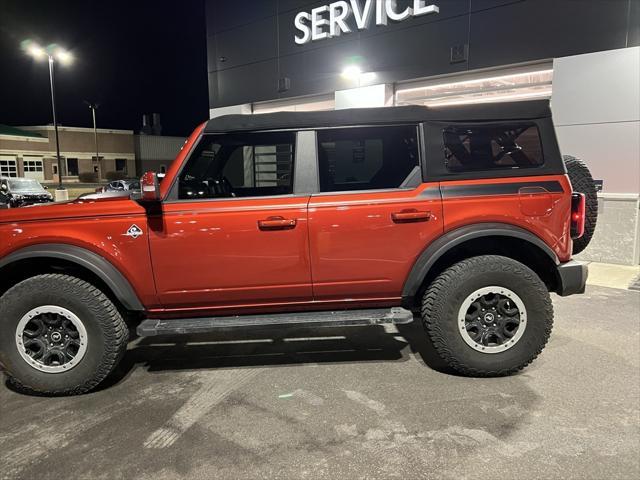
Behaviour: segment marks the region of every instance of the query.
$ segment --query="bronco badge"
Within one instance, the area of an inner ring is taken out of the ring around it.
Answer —
[[[127,231],[123,236],[128,236],[134,239],[136,239],[144,233],[137,225],[133,224]]]

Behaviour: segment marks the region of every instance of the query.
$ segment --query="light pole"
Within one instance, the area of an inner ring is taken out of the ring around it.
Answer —
[[[86,100],[83,102],[91,109],[92,113],[93,124],[95,145],[96,155],[96,165],[98,169],[97,174],[98,172],[98,182],[101,176],[101,172],[99,158],[98,139],[96,121],[96,111],[100,104],[90,102]]]
[[[62,181],[62,165],[60,153],[59,142],[58,127],[56,113],[55,88],[55,61],[57,60],[64,64],[68,64],[72,62],[72,57],[70,53],[60,48],[53,44],[43,48],[34,43],[29,42],[26,46],[26,50],[36,61],[48,57],[51,99],[54,129],[55,133],[56,151],[58,170],[59,185],[56,191],[56,200],[68,198],[68,194],[64,188]]]

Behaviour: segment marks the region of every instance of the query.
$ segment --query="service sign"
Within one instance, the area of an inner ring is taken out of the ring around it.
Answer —
[[[297,14],[294,21],[297,32],[294,38],[296,43],[302,45],[312,41],[322,40],[338,36],[344,33],[351,33],[354,25],[359,30],[365,30],[369,28],[374,17],[376,25],[386,26],[388,20],[399,22],[410,18],[439,12],[439,7],[434,4],[427,4],[427,0],[414,0],[405,8],[400,11],[395,0],[341,0],[315,8],[308,12],[304,11]]]

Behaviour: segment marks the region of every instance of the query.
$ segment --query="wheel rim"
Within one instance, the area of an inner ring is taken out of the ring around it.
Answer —
[[[473,349],[480,352],[490,354],[503,352],[515,346],[522,337],[526,328],[526,319],[527,313],[524,303],[517,294],[506,288],[498,286],[489,286],[477,290],[470,294],[463,302],[458,313],[459,332],[465,342]]]
[[[77,365],[85,355],[87,348],[87,332],[81,320],[72,312],[62,307],[50,305],[33,308],[21,318],[16,330],[16,345],[21,356],[32,367],[40,371],[48,373],[60,373],[68,371]]]

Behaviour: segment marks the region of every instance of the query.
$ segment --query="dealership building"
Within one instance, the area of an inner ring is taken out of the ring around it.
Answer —
[[[640,254],[639,212],[640,170],[640,2],[633,0],[352,0],[337,1],[271,0],[226,1],[207,0],[207,40],[210,117],[231,113],[263,113],[283,110],[302,111],[378,106],[423,105],[438,109],[451,105],[549,98],[562,152],[584,159],[601,186],[598,227],[591,245],[581,256],[587,260],[638,265]]]

